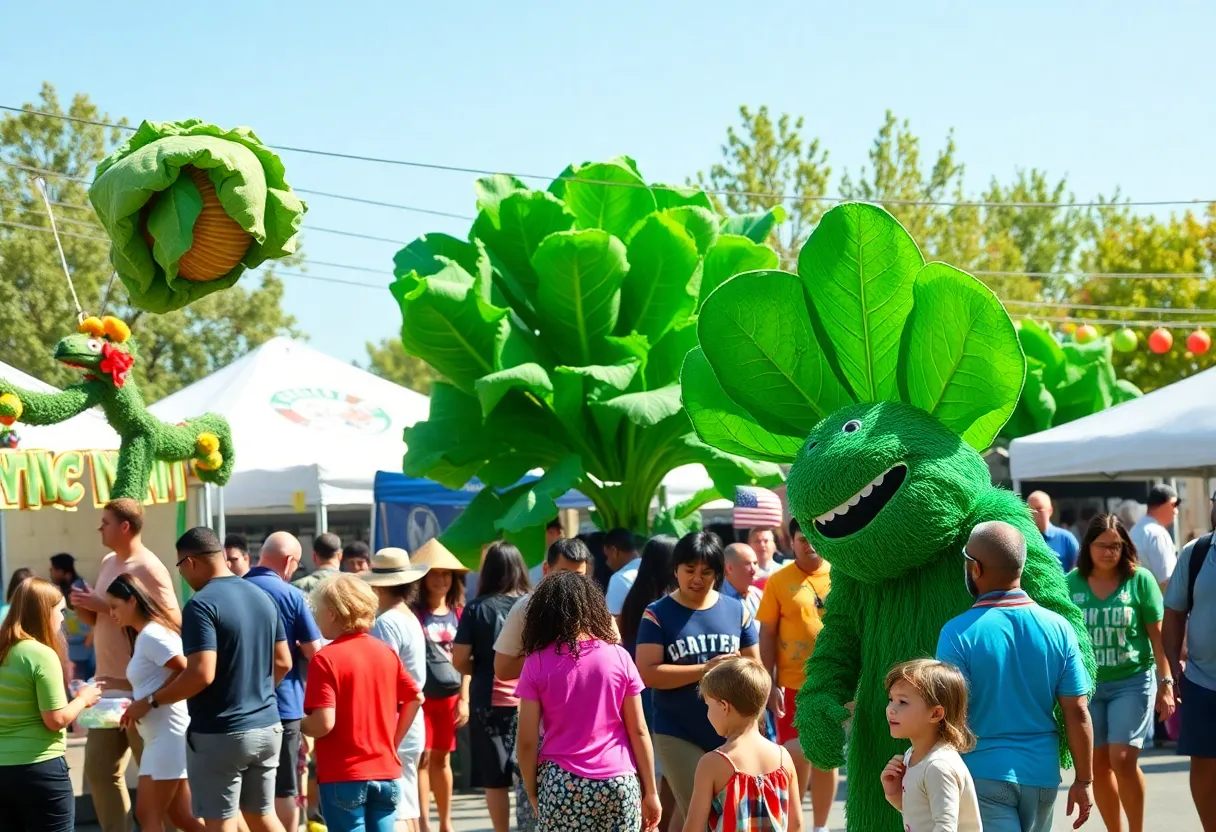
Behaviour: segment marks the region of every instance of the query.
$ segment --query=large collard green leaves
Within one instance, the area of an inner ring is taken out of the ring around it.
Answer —
[[[542,557],[543,529],[561,492],[576,486],[595,503],[598,523],[645,531],[650,506],[664,475],[681,464],[700,463],[712,471],[714,496],[732,493],[736,484],[780,481],[778,469],[715,449],[697,439],[680,401],[680,372],[688,353],[697,346],[697,312],[705,273],[721,284],[740,269],[776,265],[776,255],[763,244],[778,213],[724,221],[727,229],[759,236],[759,240],[719,231],[723,223],[705,192],[645,184],[632,159],[621,157],[605,162],[569,166],[547,190],[534,190],[511,176],[490,176],[477,182],[477,215],[468,241],[440,234],[426,235],[407,246],[396,256],[394,292],[403,312],[402,340],[407,350],[432,364],[445,378],[432,398],[431,418],[407,431],[406,472],[457,485],[475,476],[488,487],[447,535],[451,549],[468,558],[491,531],[521,544],[530,563]],[[539,482],[517,484],[521,475],[538,467],[546,472]],[[694,499],[680,509],[691,513],[700,503]]]
[[[784,435],[803,436],[820,420],[833,411],[853,401],[836,376],[828,356],[817,339],[803,283],[797,276],[779,270],[746,273],[724,283],[707,299],[699,317],[698,334],[701,348],[726,394],[752,416],[755,422],[772,432]]]
[[[878,401],[895,397],[900,337],[912,307],[913,281],[924,262],[914,241],[897,221],[879,207],[858,203],[841,205],[825,214],[799,255],[799,270],[845,378],[859,401]]]
[[[721,281],[710,277],[708,256],[702,283],[703,303],[698,324],[699,351],[688,354],[682,378],[683,401],[700,440],[726,452],[775,461],[792,461],[803,438],[818,420],[853,402],[901,400],[926,409],[977,449],[985,449],[1012,414],[1025,378],[1026,362],[1009,317],[989,289],[969,275],[939,262],[925,265],[915,242],[891,215],[876,206],[849,203],[828,210],[799,255],[799,276],[769,269],[745,272]],[[1043,343],[1034,381],[1039,384],[1053,372],[1050,345]],[[741,245],[723,232],[715,245]]]
[[[1012,322],[992,291],[969,275],[944,263],[929,263],[916,276],[913,291],[913,310],[901,359],[905,400],[931,413],[978,451],[987,449],[1012,414],[1025,380],[1025,360]]]

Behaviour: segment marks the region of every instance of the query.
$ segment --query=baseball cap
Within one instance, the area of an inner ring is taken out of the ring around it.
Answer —
[[[1177,492],[1174,488],[1168,485],[1155,485],[1150,488],[1147,500],[1147,506],[1153,507],[1172,502],[1180,504]]]

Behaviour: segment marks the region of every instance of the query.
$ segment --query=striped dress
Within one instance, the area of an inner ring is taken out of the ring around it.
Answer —
[[[728,756],[720,751],[715,751],[730,763],[734,772],[727,784],[712,800],[708,824],[708,832],[782,832],[786,830],[789,811],[789,776],[783,765],[763,775],[751,775],[738,771]]]

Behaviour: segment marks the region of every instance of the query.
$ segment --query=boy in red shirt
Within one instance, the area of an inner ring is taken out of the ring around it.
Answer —
[[[355,829],[371,832],[393,832],[403,766],[396,752],[422,701],[421,692],[392,649],[369,634],[379,602],[368,585],[352,574],[341,574],[321,584],[312,594],[317,623],[324,637],[333,640],[310,661],[304,704],[303,732],[316,739],[316,762],[322,812],[329,832],[348,832]]]

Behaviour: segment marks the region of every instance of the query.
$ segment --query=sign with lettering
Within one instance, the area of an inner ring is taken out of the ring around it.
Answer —
[[[85,497],[86,488],[82,480],[87,476],[92,485],[93,503],[99,508],[109,501],[117,469],[118,451],[69,451],[60,453],[39,449],[17,450],[2,449],[0,453],[0,510],[36,510],[47,506],[73,511]],[[144,504],[149,505],[186,501],[189,475],[185,462],[169,463],[158,461],[153,467]]]

